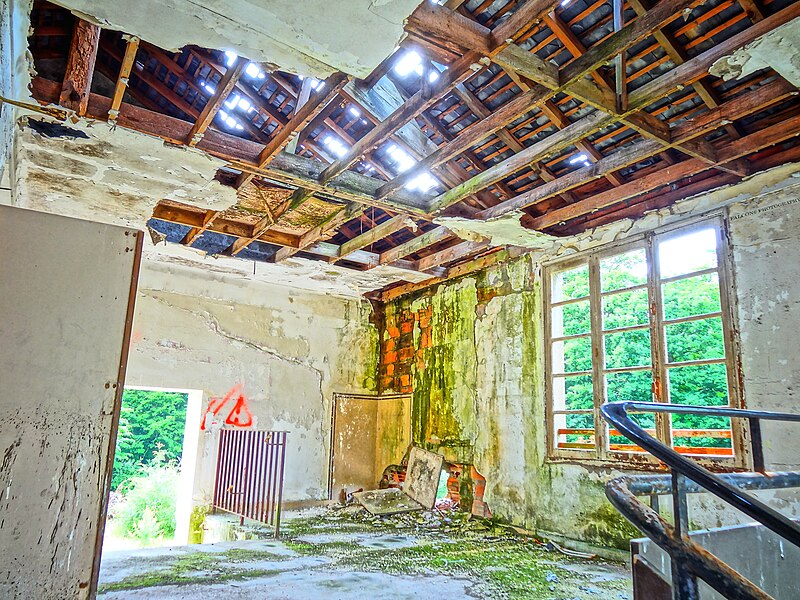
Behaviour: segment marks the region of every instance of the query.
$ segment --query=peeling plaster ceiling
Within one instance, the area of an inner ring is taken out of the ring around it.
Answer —
[[[109,29],[121,30],[139,37],[162,48],[176,50],[188,44],[211,48],[232,50],[254,61],[278,66],[283,70],[323,78],[335,71],[342,71],[357,77],[365,77],[394,50],[404,35],[403,22],[414,10],[421,0],[260,0],[173,0],[166,2],[155,0],[130,0],[123,2],[88,0],[58,0],[54,2],[71,10],[76,14]]]
[[[800,19],[795,19],[788,23],[755,40],[732,54],[716,62],[708,71],[713,75],[728,80],[742,78],[764,68],[772,68],[796,87],[800,87]]]
[[[462,239],[473,241],[481,241],[488,238],[491,244],[496,246],[511,245],[527,248],[538,249],[550,246],[560,238],[523,227],[520,222],[521,212],[513,212],[499,218],[486,221],[480,221],[459,217],[441,217],[434,220],[435,223],[445,226]]]

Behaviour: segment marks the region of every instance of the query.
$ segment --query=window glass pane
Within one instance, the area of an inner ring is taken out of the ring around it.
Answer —
[[[668,361],[672,363],[721,358],[725,358],[725,351],[723,339],[722,322],[720,316],[711,318],[670,324],[665,326]]]
[[[660,273],[662,278],[673,277],[717,266],[716,241],[716,229],[711,227],[706,229],[696,230],[685,234],[672,237],[658,243]]]
[[[648,329],[637,330],[606,334],[603,336],[604,346],[604,365],[607,369],[650,365],[651,359],[650,334]]]
[[[652,401],[652,374],[650,370],[606,374],[605,379],[605,402],[631,401],[648,402]],[[609,449],[613,451],[629,451],[642,452],[643,450],[637,446],[630,440],[612,428],[609,432]],[[655,417],[653,413],[629,413],[633,421],[655,436]]]
[[[603,329],[612,329],[629,326],[644,325],[648,323],[648,292],[646,288],[629,291],[619,292],[602,298],[603,318]]]
[[[606,402],[618,402],[625,401],[648,402],[652,402],[652,372],[649,370],[635,371],[605,374],[605,398]]]
[[[573,269],[554,273],[551,280],[552,286],[552,301],[557,302],[585,297],[589,295],[589,270],[587,264]]]
[[[617,452],[644,452],[644,450],[627,437],[619,433],[617,430],[611,429],[609,432],[609,450]],[[651,413],[638,413],[630,412],[629,414],[632,420],[652,436],[656,436],[655,423],[655,416]]]
[[[710,273],[662,284],[662,294],[664,307],[663,314],[666,320],[717,312],[721,310],[719,282],[717,273]]]
[[[551,337],[562,337],[584,333],[589,333],[591,329],[590,312],[590,304],[588,300],[560,306],[553,307],[552,311],[551,324],[552,330]]]
[[[725,363],[718,364],[685,366],[668,368],[669,400],[673,404],[708,406],[727,406],[729,402]],[[678,421],[688,417],[676,415]]]
[[[591,356],[591,337],[584,337],[561,341],[554,342],[552,351],[553,373],[572,373],[580,371],[591,371],[592,367]]]
[[[552,378],[554,411],[569,410],[582,410],[587,412],[567,414],[554,413],[554,424],[557,447],[562,448],[593,450],[595,446],[593,406],[594,408],[592,378],[589,374],[574,376],[556,377]]]
[[[644,248],[601,259],[600,266],[601,290],[605,292],[641,285],[647,283],[647,269],[646,254]]]

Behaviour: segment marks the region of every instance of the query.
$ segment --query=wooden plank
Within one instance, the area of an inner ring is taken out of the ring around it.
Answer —
[[[488,55],[492,50],[492,42],[489,30],[472,19],[458,12],[432,2],[422,2],[406,20],[405,29],[412,36],[462,55],[474,51]]]
[[[227,70],[218,83],[215,91],[202,110],[191,130],[187,139],[187,144],[191,147],[195,146],[202,138],[205,131],[210,125],[242,75],[248,61],[243,57],[239,57],[233,66]]]
[[[615,118],[611,115],[597,111],[561,130],[531,145],[521,152],[514,155],[476,175],[466,182],[432,199],[429,205],[428,213],[437,214],[472,193],[506,177],[534,162],[538,161],[567,147],[574,144],[591,133],[613,122]]]
[[[75,23],[65,74],[62,85],[59,101],[60,105],[74,111],[81,116],[85,115],[87,109],[97,54],[101,30],[99,26],[78,18]]]
[[[485,240],[480,242],[470,241],[465,241],[430,255],[423,257],[417,261],[417,269],[421,271],[426,271],[434,267],[457,260],[479,251],[485,249],[489,246],[489,241]]]
[[[515,10],[508,19],[502,22],[491,32],[492,46],[495,51],[512,42],[522,34],[526,33],[532,26],[538,24],[543,17],[561,3],[561,0],[527,0],[518,4]]]
[[[524,49],[516,44],[512,44],[494,57],[494,61],[503,68],[523,75],[529,79],[552,90],[556,90],[560,88],[559,69],[557,64],[543,60],[534,53]]]
[[[560,73],[561,85],[565,86],[585,76],[585,74],[594,71],[606,62],[608,58],[625,51],[637,42],[653,32],[681,17],[683,10],[691,5],[696,0],[662,0],[653,8],[624,27],[588,49],[584,54],[565,66]]]
[[[415,222],[406,215],[397,215],[342,244],[340,248],[339,258],[343,258],[354,252],[407,227],[416,227]]]
[[[122,60],[119,74],[116,83],[110,107],[108,113],[108,120],[113,121],[117,118],[122,101],[129,82],[129,78],[135,59],[138,50],[140,39],[135,36],[130,36],[127,40],[125,53]]]
[[[379,260],[380,264],[386,264],[414,253],[426,247],[449,238],[454,235],[445,227],[440,226],[412,239],[405,243],[401,244],[382,253]]]
[[[800,16],[800,3],[795,2],[778,12],[760,21],[752,26],[725,40],[716,44],[698,55],[657,78],[644,84],[630,94],[629,105],[629,112],[642,109],[675,90],[691,84],[707,75],[708,68],[716,61],[728,55],[757,38],[790,21]]]

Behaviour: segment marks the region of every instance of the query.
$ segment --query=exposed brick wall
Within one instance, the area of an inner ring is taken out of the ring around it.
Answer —
[[[432,307],[422,308],[416,311],[412,311],[409,303],[395,302],[385,307],[384,328],[382,334],[379,372],[381,392],[411,393],[413,389],[412,382],[412,370],[415,365],[419,369],[424,368],[424,349],[430,348],[432,343],[431,326]],[[415,327],[419,332],[419,342],[415,344]]]

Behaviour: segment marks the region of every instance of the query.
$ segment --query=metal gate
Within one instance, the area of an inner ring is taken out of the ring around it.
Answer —
[[[274,526],[276,539],[279,533],[287,432],[272,431],[221,429],[220,433],[213,505],[214,512],[218,509],[238,515],[242,524],[246,518]]]

